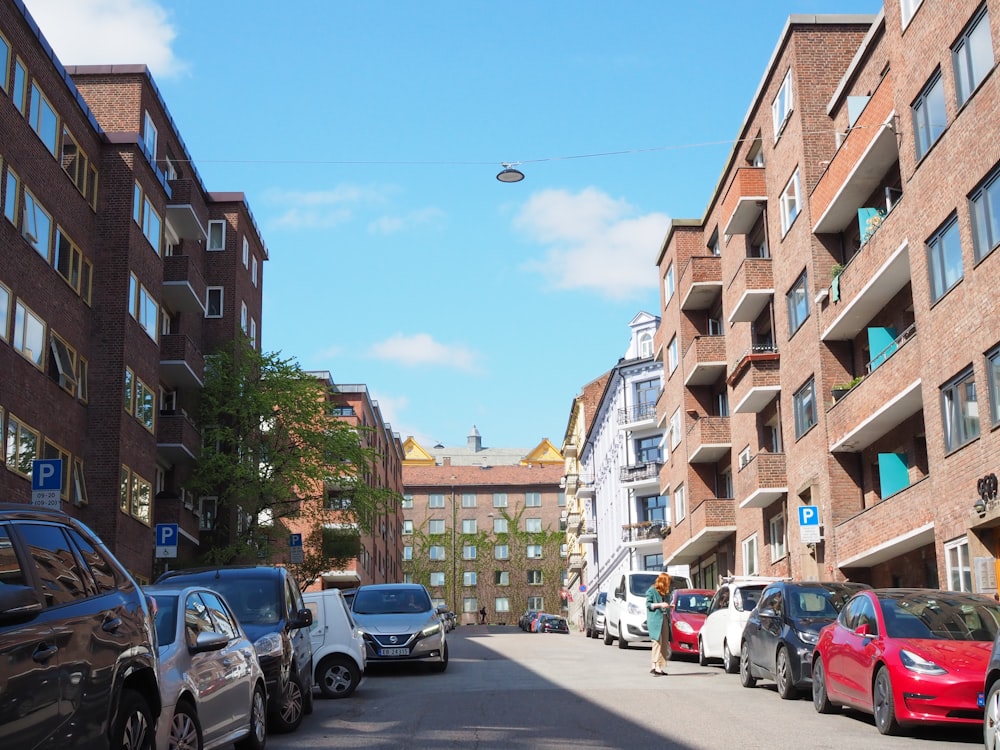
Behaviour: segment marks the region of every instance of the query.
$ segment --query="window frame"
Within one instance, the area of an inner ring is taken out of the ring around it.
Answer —
[[[925,252],[927,263],[930,300],[932,306],[944,297],[964,279],[964,267],[963,252],[957,214],[953,212],[925,242]],[[956,256],[959,262],[959,274],[952,279],[947,275],[949,259],[954,260]]]
[[[787,526],[785,520],[785,514],[781,512],[770,518],[768,522],[768,538],[771,561],[773,563],[787,556],[788,552],[787,537]]]
[[[810,299],[808,289],[808,269],[804,269],[786,294],[786,304],[788,319],[789,339],[795,334],[809,317],[811,313]]]
[[[946,565],[946,579],[949,591],[974,592],[974,586],[968,537],[964,536],[957,539],[944,543],[944,549]],[[958,582],[959,588],[954,587],[955,582],[954,577],[958,573]],[[958,553],[954,556],[958,559],[953,559],[953,553]]]
[[[981,435],[981,421],[978,414],[974,417],[966,416],[961,404],[978,404],[978,388],[976,384],[974,370],[970,365],[941,386],[942,435],[946,455],[951,453],[975,441]],[[972,385],[973,399],[957,399],[960,389]],[[971,428],[974,420],[975,426]]]
[[[224,220],[209,220],[206,243],[206,251],[211,252],[221,252],[226,250],[226,244],[227,222]],[[220,241],[218,245],[214,244],[213,228],[221,228],[221,234],[219,238]]]
[[[993,252],[1000,243],[1000,166],[993,169],[980,184],[969,194],[968,199],[975,263],[979,263]]]
[[[673,297],[676,291],[676,286],[674,274],[674,265],[671,261],[664,275],[664,305],[667,305]]]
[[[756,532],[742,540],[741,544],[743,571],[743,576],[751,576],[759,574],[759,563],[758,559],[759,553],[758,536]]]
[[[30,362],[38,369],[44,371],[45,361],[46,342],[48,334],[48,326],[46,322],[24,303],[23,299],[16,298],[14,305],[13,327],[11,337],[11,345],[19,354]],[[42,329],[36,335],[27,336],[29,332],[27,327],[29,322],[33,322]],[[27,346],[28,343],[38,343],[37,356],[34,350]],[[31,337],[31,342],[26,341]],[[29,352],[35,356],[29,356]]]
[[[991,427],[1000,424],[1000,345],[996,345],[985,354],[990,411]]]
[[[771,105],[772,121],[774,132],[774,142],[777,143],[791,118],[794,108],[794,103],[792,85],[792,68],[788,67]]]
[[[911,104],[911,119],[916,161],[921,162],[937,143],[948,126],[947,117],[947,109],[943,78],[940,67],[938,67],[916,97]],[[939,104],[943,122],[935,133],[933,117],[940,113],[931,107]]]
[[[542,507],[542,492],[525,492],[525,507]]]
[[[212,319],[219,319],[224,317],[225,286],[207,286],[206,291],[205,318]],[[213,307],[211,303],[212,295],[217,292],[218,299],[218,314],[212,314]]]
[[[801,181],[800,170],[797,166],[783,189],[779,199],[781,233],[783,238],[788,233],[798,217],[802,212]]]
[[[800,439],[818,424],[818,407],[816,397],[815,375],[810,377],[793,395],[793,405],[795,436],[796,440]]]
[[[956,40],[951,46],[953,73],[956,91],[956,98],[959,108],[963,107],[975,93],[996,65],[996,57],[992,42],[988,6],[984,3],[966,25]],[[972,80],[976,73],[975,66],[975,52],[979,49],[974,46],[974,42],[982,42],[983,37],[975,35],[985,29],[985,36],[991,55],[990,63],[985,71],[981,71],[977,80]]]
[[[42,142],[53,157],[56,157],[59,146],[59,131],[61,120],[58,113],[36,80],[32,80],[30,87],[30,104],[28,120],[31,128]],[[51,117],[51,125],[46,121]]]

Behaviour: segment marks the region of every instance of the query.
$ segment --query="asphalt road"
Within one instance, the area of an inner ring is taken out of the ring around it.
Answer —
[[[580,635],[527,634],[512,626],[463,626],[449,634],[450,662],[447,672],[435,675],[420,665],[372,666],[354,696],[343,700],[315,700],[315,711],[293,735],[270,735],[269,750],[318,748],[462,748],[466,750],[649,748],[679,750],[830,748],[836,750],[894,748],[969,750],[983,747],[980,728],[924,728],[902,737],[881,737],[869,716],[851,711],[829,716],[816,714],[809,697],[782,702],[769,682],[752,689],[742,688],[738,676],[725,674],[720,666],[699,667],[696,661],[670,661],[667,678],[649,675],[650,650],[646,645],[623,650]]]

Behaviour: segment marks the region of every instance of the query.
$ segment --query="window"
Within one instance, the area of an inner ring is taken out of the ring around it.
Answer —
[[[15,304],[13,339],[13,346],[18,351],[38,368],[42,368],[46,330],[45,323],[19,300]]]
[[[653,356],[653,334],[645,332],[638,337],[638,354],[640,358],[648,358]]]
[[[650,463],[657,463],[662,460],[662,456],[660,446],[660,437],[655,435],[650,437],[639,438],[634,440],[635,459],[637,463],[643,464]]]
[[[666,509],[668,505],[668,499],[664,496],[656,495],[639,498],[639,503],[641,520],[656,523],[664,523],[666,520]]]
[[[89,401],[89,389],[88,385],[89,381],[89,365],[87,360],[82,356],[78,358],[77,387],[77,396],[80,401],[85,403]]]
[[[11,294],[9,289],[0,283],[0,340],[9,341],[10,321],[10,310]]]
[[[120,510],[143,522],[149,525],[151,511],[152,487],[149,482],[132,471],[126,465],[121,466]],[[203,507],[200,529],[209,529],[213,526],[203,526],[207,519],[214,525],[216,506]],[[217,498],[203,498],[204,501],[213,501],[217,502]]]
[[[985,6],[972,20],[952,48],[952,54],[957,92],[958,106],[963,105],[977,88],[994,65],[994,54],[992,44],[988,11]]]
[[[1000,423],[1000,347],[996,347],[986,355],[987,371],[989,390],[991,417],[993,426]],[[2,288],[0,288],[0,304],[2,304]],[[2,315],[2,310],[0,310],[0,315]]]
[[[413,520],[403,520],[402,535],[413,535]]]
[[[11,55],[11,48],[9,42],[0,34],[0,65],[2,65],[2,69],[0,69],[0,89],[7,92],[9,88],[9,71]]]
[[[135,410],[134,415],[151,433],[154,429],[155,397],[153,391],[140,380],[136,377],[135,382]]]
[[[80,292],[80,273],[82,258],[82,254],[79,249],[65,233],[62,228],[57,228],[56,234],[55,251],[53,262],[54,268],[75,291]]]
[[[54,332],[50,332],[50,351],[51,355],[49,368],[51,377],[65,390],[72,395],[76,394],[77,380],[76,351]]]
[[[477,586],[477,571],[463,571],[463,586]]]
[[[809,314],[809,300],[807,288],[808,284],[807,271],[803,271],[787,294],[786,299],[788,314],[789,336],[795,333],[801,326]]]
[[[473,508],[477,507],[476,495],[471,493],[462,494],[461,501],[461,508]]]
[[[442,519],[429,519],[428,533],[434,535],[445,534],[445,521]]]
[[[757,548],[757,535],[755,534],[742,541],[743,571],[743,575],[758,575]]]
[[[154,124],[150,112],[144,111],[144,124],[142,141],[143,149],[147,156],[151,161],[155,161],[157,153],[158,135],[158,131]]]
[[[525,531],[531,533],[538,533],[542,532],[542,520],[539,518],[527,518],[525,521]]]
[[[429,560],[445,560],[445,547],[440,545],[434,545],[429,548]]]
[[[976,189],[969,197],[975,260],[979,261],[991,252],[1000,242],[1000,169],[996,169],[987,178],[983,185]]]
[[[901,18],[901,23],[903,30],[907,27],[914,14],[923,1],[924,0],[900,0]]]
[[[775,98],[772,103],[772,115],[774,131],[774,137],[775,143],[779,138],[791,114],[793,106],[791,68],[786,73]]]
[[[413,561],[413,546],[409,545],[405,545],[403,548],[403,561]]]
[[[797,168],[782,192],[780,200],[780,208],[781,230],[783,236],[788,232],[801,209],[800,192],[800,176],[799,171]]]
[[[963,278],[962,253],[956,214],[952,214],[945,224],[926,242],[926,249],[930,281],[931,301],[935,302],[942,297]]]
[[[566,495],[565,491],[560,491],[557,496],[557,507],[566,507]]]
[[[544,611],[543,600],[543,596],[529,596],[528,600],[527,609],[535,611]]]
[[[221,318],[223,315],[223,303],[224,287],[207,287],[206,292],[206,309],[205,318]]]
[[[508,613],[510,610],[509,599],[506,597],[496,597],[494,605],[494,611],[499,614],[500,613]]]
[[[508,533],[508,518],[494,518],[493,523],[493,531],[495,534]]]
[[[402,509],[413,509],[413,496],[408,494],[402,497],[401,506]]]
[[[815,393],[815,380],[811,377],[808,382],[794,394],[793,399],[795,434],[796,439],[800,438],[817,423],[817,415]]]
[[[479,608],[477,598],[473,597],[465,597],[463,600],[463,612],[477,614]]]
[[[11,223],[16,225],[18,213],[18,209],[19,177],[8,165],[5,183],[4,208],[4,215]]]
[[[541,559],[543,555],[542,545],[534,544],[530,544],[526,546],[526,557],[529,559]]]
[[[526,570],[527,576],[527,585],[543,585],[543,578],[541,570],[533,569]]]
[[[505,544],[499,544],[494,546],[494,555],[495,559],[500,560],[504,560],[509,559],[509,546]]]
[[[947,577],[949,590],[953,591],[972,592],[972,582],[971,569],[969,561],[969,548],[967,536],[944,544],[946,557]]]
[[[32,472],[32,461],[38,458],[39,433],[21,422],[18,418],[8,412],[7,419],[5,460],[7,468],[26,477],[30,477]]]
[[[499,586],[509,586],[509,571],[495,571],[494,580],[495,584]]]
[[[52,223],[51,216],[28,190],[25,189],[23,198],[21,235],[48,263],[52,232]]]
[[[672,415],[670,420],[668,429],[669,443],[671,451],[677,448],[681,441],[681,416],[679,407]]]
[[[664,277],[664,296],[665,304],[671,300],[675,292],[675,281],[674,266],[672,262],[668,267]]]
[[[937,70],[916,100],[911,105],[916,153],[916,157],[918,161],[924,157],[943,132],[946,125],[945,97],[940,70]]]
[[[684,485],[680,485],[674,490],[673,501],[675,523],[681,521],[686,515],[686,497]]]
[[[249,269],[249,242],[245,235],[243,236],[242,251],[242,261],[245,268]]]
[[[69,491],[69,501],[79,508],[88,504],[88,497],[84,477],[83,463],[82,459],[74,459],[73,464],[71,481]]]
[[[241,315],[240,319],[241,329],[245,335],[248,331],[248,310],[247,306],[245,302],[241,302]]]
[[[786,556],[786,544],[785,523],[784,514],[779,514],[769,520],[769,543],[772,563]]]
[[[255,318],[251,317],[250,322],[248,337],[251,348],[256,349],[257,347],[257,324]]]
[[[976,387],[973,371],[971,367],[946,384],[942,389],[942,414],[944,422],[944,431],[945,449],[949,452],[956,449],[978,437],[980,431]]]
[[[668,373],[672,374],[676,370],[679,361],[678,350],[678,343],[676,335],[670,339],[667,349],[668,359]]]
[[[27,97],[27,71],[25,65],[20,59],[16,59],[14,67],[13,89],[11,93],[13,101],[19,112],[23,115],[26,113]]]
[[[130,288],[129,292],[130,302],[130,313],[152,339],[157,342],[158,330],[158,317],[159,309],[158,305],[146,288],[138,282],[137,276],[133,272],[130,276]]]
[[[402,583],[413,583],[413,577],[412,573],[402,573]]]
[[[442,572],[431,572],[429,576],[429,585],[432,587],[441,587],[445,585],[445,574]]]
[[[55,156],[58,140],[58,117],[53,107],[41,91],[37,84],[33,82],[31,88],[30,125],[53,156]]]
[[[209,220],[207,251],[223,251],[225,248],[226,222],[221,220]]]
[[[428,508],[445,508],[445,498],[443,494],[430,494],[428,498]]]
[[[137,181],[134,186],[133,205],[133,219],[140,227],[147,240],[158,255],[161,251],[162,233],[162,223],[160,215],[155,209],[151,201]]]
[[[525,492],[525,507],[541,507],[542,504],[541,493],[537,492]]]
[[[251,280],[254,287],[257,287],[258,283],[258,259],[254,256],[251,261]]]
[[[493,493],[493,507],[497,508],[506,507],[508,504],[507,493]]]
[[[643,555],[643,568],[646,570],[658,570],[662,568],[663,562],[663,557],[662,553],[655,553],[657,554]]]
[[[477,533],[477,519],[462,519],[462,534],[473,534]]]

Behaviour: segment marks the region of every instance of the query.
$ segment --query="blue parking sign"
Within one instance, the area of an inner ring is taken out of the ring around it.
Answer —
[[[176,558],[177,554],[179,538],[179,528],[177,523],[163,523],[156,525],[156,558]]]
[[[819,511],[818,507],[810,505],[803,505],[798,508],[799,522],[800,526],[819,526],[820,522]]]
[[[57,491],[61,490],[62,484],[62,459],[37,459],[32,461],[32,491]]]

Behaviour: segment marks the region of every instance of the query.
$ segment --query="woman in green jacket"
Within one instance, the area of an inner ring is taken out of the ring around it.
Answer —
[[[670,646],[669,623],[665,621],[665,615],[669,611],[670,575],[661,572],[646,593],[646,601],[648,632],[652,643],[652,666],[650,673],[657,676],[662,676],[667,674],[664,668],[671,652]]]

